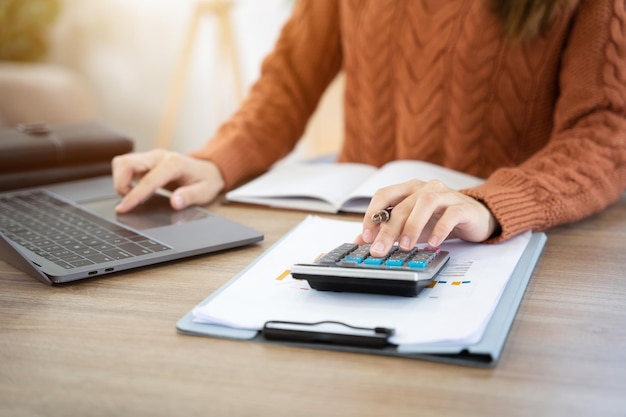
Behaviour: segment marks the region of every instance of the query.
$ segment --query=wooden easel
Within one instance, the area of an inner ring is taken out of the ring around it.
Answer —
[[[193,49],[201,19],[207,15],[215,16],[218,22],[220,47],[223,57],[229,59],[233,71],[236,99],[241,102],[243,98],[243,88],[230,16],[230,11],[233,4],[233,0],[209,0],[198,2],[195,7],[190,27],[185,40],[181,58],[179,62],[171,85],[166,103],[164,114],[159,125],[154,146],[158,148],[169,148],[171,143],[175,124],[179,111],[190,64]]]

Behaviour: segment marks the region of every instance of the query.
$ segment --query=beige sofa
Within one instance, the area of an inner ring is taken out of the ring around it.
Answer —
[[[97,107],[93,96],[79,75],[66,68],[52,64],[32,63],[20,63],[0,61],[0,126],[12,126],[22,123],[31,123],[40,122],[52,124],[72,123],[97,119]]]

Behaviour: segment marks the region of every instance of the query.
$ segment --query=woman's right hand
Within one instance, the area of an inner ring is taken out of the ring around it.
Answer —
[[[112,164],[113,178],[115,189],[123,198],[116,208],[117,213],[125,213],[133,209],[147,199],[159,188],[173,189],[170,199],[171,208],[179,210],[192,205],[201,205],[206,204],[213,200],[224,188],[224,180],[218,168],[213,162],[186,156],[176,152],[156,149],[151,151],[126,154],[114,157]]]

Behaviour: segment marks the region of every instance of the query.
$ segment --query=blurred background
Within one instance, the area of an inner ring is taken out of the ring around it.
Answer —
[[[159,144],[181,152],[188,152],[202,146],[237,107],[241,97],[238,88],[245,94],[258,75],[262,59],[272,48],[282,26],[290,14],[295,0],[226,0],[204,1],[180,0],[0,0],[0,125],[8,126],[23,122],[70,123],[94,118],[123,130],[134,138],[137,150],[147,150]],[[335,152],[341,142],[343,117],[340,105],[344,80],[339,76],[324,98],[297,152],[299,156],[318,156]],[[166,142],[160,141],[167,112],[173,125]],[[232,40],[224,35],[224,23],[233,32]],[[186,46],[189,50],[186,68],[181,66]],[[177,80],[180,94],[179,100],[172,99]],[[194,18],[200,13],[197,30],[192,32]],[[214,10],[228,10],[224,15]],[[234,60],[227,55],[232,50]]]

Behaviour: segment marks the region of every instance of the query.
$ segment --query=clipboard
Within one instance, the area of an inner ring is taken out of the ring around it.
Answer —
[[[476,367],[488,368],[496,365],[500,357],[514,319],[530,279],[547,241],[547,236],[543,233],[532,233],[530,240],[512,273],[479,342],[471,345],[459,344],[425,344],[395,345],[387,343],[387,339],[390,335],[393,329],[376,328],[357,328],[336,322],[305,323],[283,322],[267,322],[263,330],[249,330],[211,324],[193,322],[193,310],[189,312],[178,321],[176,327],[179,334],[211,337],[270,344],[280,344],[303,348],[312,348],[425,360]],[[205,305],[236,281],[244,272],[255,265],[252,263],[215,292],[201,302],[199,306]],[[270,248],[268,252],[280,243],[282,238]],[[318,330],[319,326],[324,326],[324,330]],[[328,330],[329,326],[333,327],[337,330]]]

